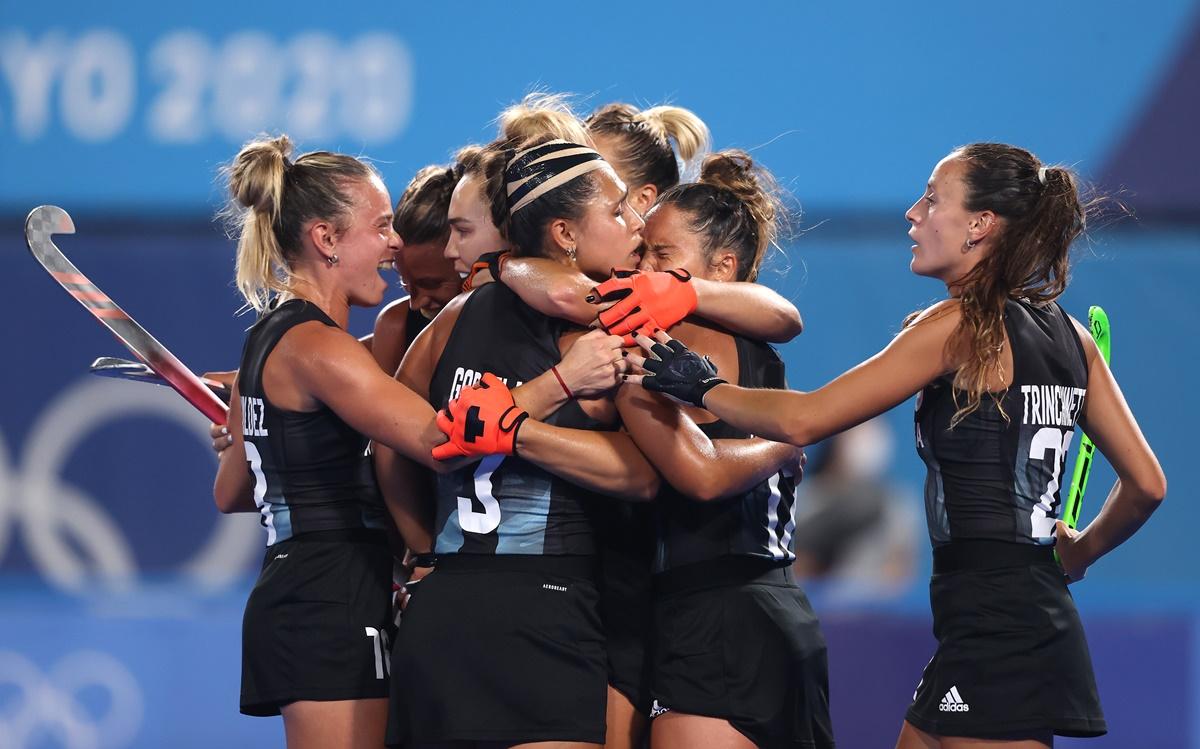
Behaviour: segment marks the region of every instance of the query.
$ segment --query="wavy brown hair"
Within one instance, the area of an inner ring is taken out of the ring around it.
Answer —
[[[673,205],[687,216],[690,229],[702,238],[706,264],[711,262],[718,250],[731,250],[737,258],[737,281],[755,281],[767,249],[776,240],[785,212],[780,197],[780,189],[771,174],[742,150],[730,149],[708,155],[704,160],[698,182],[679,185],[668,190],[659,198],[658,205]]]
[[[957,148],[950,154],[964,162],[965,207],[969,212],[991,211],[1001,218],[990,251],[956,285],[959,289],[961,320],[947,342],[947,350],[961,361],[953,380],[957,410],[951,420],[951,428],[979,407],[989,381],[996,377],[1002,380],[1001,353],[1005,342],[1004,313],[1008,299],[1022,299],[1037,306],[1055,301],[1067,287],[1070,246],[1085,231],[1087,216],[1097,201],[1084,202],[1077,177],[1069,168],[1045,165],[1028,150],[1011,145],[992,143],[974,143]],[[1002,417],[1008,420],[998,396],[990,393]],[[958,403],[958,390],[966,395],[966,403]],[[909,315],[904,327],[912,323],[917,315]]]

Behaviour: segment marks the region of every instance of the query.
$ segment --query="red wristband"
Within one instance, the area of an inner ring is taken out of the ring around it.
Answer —
[[[551,371],[557,379],[565,394],[567,395],[568,399],[574,399],[574,395],[568,387],[561,375],[557,372],[556,366],[552,366]]]

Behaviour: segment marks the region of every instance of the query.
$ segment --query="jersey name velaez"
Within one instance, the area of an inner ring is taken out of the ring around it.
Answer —
[[[265,422],[265,407],[262,398],[247,396],[240,396],[243,416],[243,435],[249,437],[258,437],[269,436]]]
[[[471,386],[477,384],[481,379],[484,373],[470,368],[456,367],[452,381],[449,395],[449,399],[453,400],[457,398],[462,388]],[[520,380],[514,384],[510,382],[508,378],[497,374],[496,376],[510,388],[516,388],[523,384]]]
[[[1023,398],[1023,424],[1032,424],[1073,428],[1075,426],[1086,395],[1087,389],[1060,385],[1021,385],[1021,391]]]

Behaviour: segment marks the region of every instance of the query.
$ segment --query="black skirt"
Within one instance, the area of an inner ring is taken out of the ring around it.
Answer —
[[[604,742],[607,693],[607,665],[593,557],[450,554],[438,557],[434,570],[421,580],[403,615],[393,655],[391,696],[387,744],[391,745],[461,741],[531,742],[540,741]]]
[[[937,650],[925,670],[905,719],[914,726],[933,735],[984,738],[1010,738],[1023,733],[1086,737],[1103,735],[1107,730],[1082,625],[1062,572],[1048,547],[990,541],[959,541],[936,549],[930,591]]]
[[[725,719],[759,747],[826,749],[834,746],[829,708],[827,651],[820,625],[803,591],[795,583],[789,567],[750,557],[728,557],[669,570],[656,576],[655,639],[653,646],[652,716],[670,711]]]
[[[267,548],[260,576],[247,602],[243,622],[241,713],[257,716],[279,715],[281,706],[300,700],[323,701],[388,697],[388,653],[391,619],[392,557],[383,532],[367,530],[334,530],[302,534]]]

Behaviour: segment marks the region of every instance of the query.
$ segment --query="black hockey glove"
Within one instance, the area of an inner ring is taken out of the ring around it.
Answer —
[[[667,344],[655,343],[651,348],[652,356],[647,358],[643,366],[648,373],[641,382],[647,390],[665,394],[681,402],[702,407],[704,395],[712,388],[727,381],[717,377],[717,368],[707,356],[701,357],[673,338]]]

